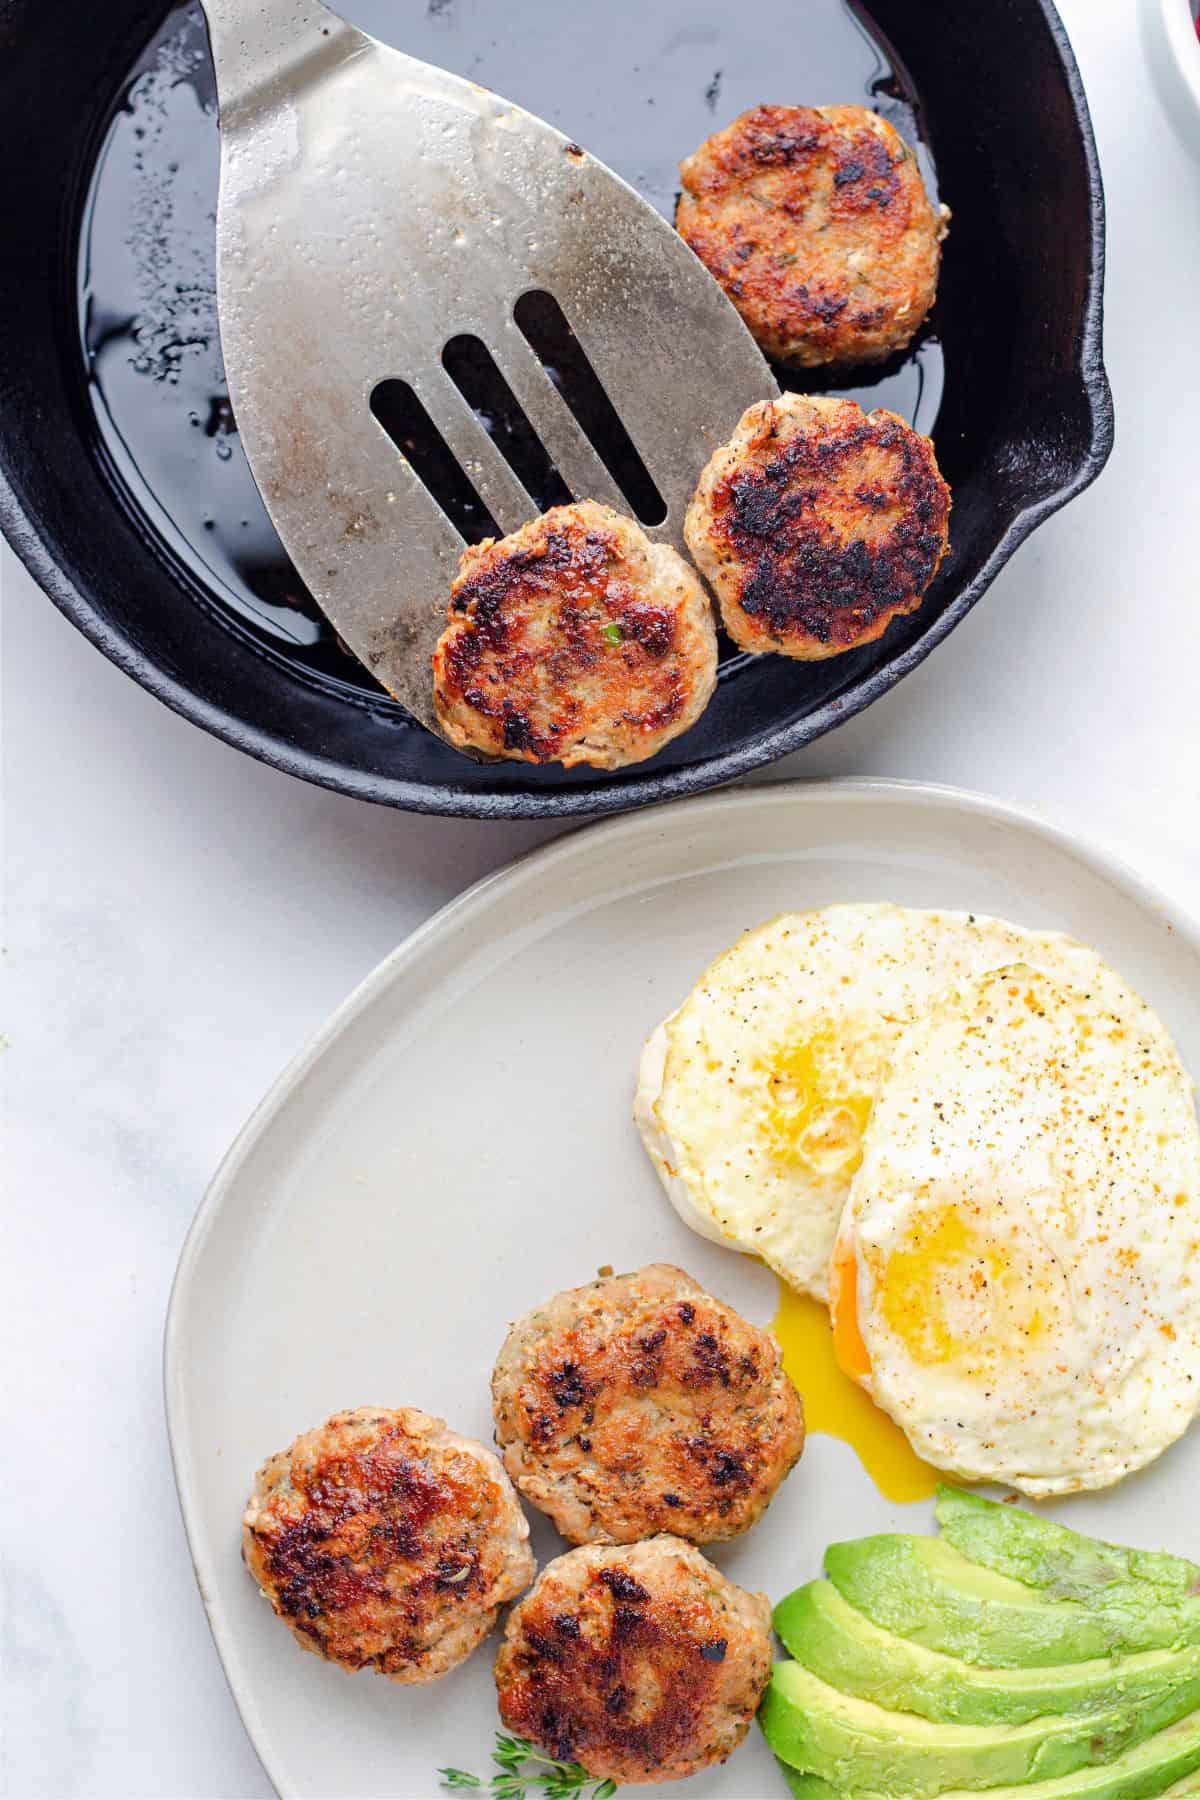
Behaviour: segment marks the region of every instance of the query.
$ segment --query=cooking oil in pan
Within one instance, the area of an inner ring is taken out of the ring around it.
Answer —
[[[222,368],[215,296],[214,237],[219,154],[213,76],[198,4],[173,8],[118,94],[90,183],[80,234],[78,292],[82,347],[98,435],[116,481],[190,584],[260,641],[314,678],[380,693],[372,679],[342,647],[292,567],[269,521],[240,445]],[[502,35],[492,0],[355,0],[342,9],[355,23],[417,56],[476,79],[550,119],[623,174],[668,216],[673,212],[678,162],[709,133],[759,101],[870,103],[917,145],[931,187],[935,171],[920,137],[918,98],[850,0],[763,0],[754,34],[718,8],[707,23],[692,0],[658,0],[653,9],[625,0],[610,6],[607,31],[589,34],[587,57],[578,55],[578,16],[548,0],[505,10]],[[782,377],[784,384],[845,392],[868,406],[886,405],[930,432],[942,393],[942,354],[933,330],[910,351],[877,370],[838,377]],[[501,440],[515,425],[499,417],[489,425]],[[381,378],[411,373],[380,367]]]

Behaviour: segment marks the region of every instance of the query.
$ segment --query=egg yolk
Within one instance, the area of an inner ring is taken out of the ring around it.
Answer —
[[[810,1432],[828,1434],[849,1444],[885,1499],[904,1504],[931,1497],[939,1479],[938,1473],[916,1455],[900,1428],[874,1404],[865,1391],[845,1373],[835,1349],[825,1308],[817,1301],[780,1283],[779,1309],[772,1327],[783,1351],[785,1368],[803,1397],[806,1425]]]
[[[835,1357],[841,1370],[853,1380],[861,1382],[870,1376],[871,1368],[870,1358],[859,1326],[857,1289],[858,1269],[852,1245],[848,1240],[838,1244],[830,1271],[830,1309]]]
[[[1048,1259],[1036,1240],[997,1204],[984,1211],[958,1203],[923,1208],[912,1221],[906,1239],[887,1250],[871,1249],[869,1265],[881,1321],[917,1364],[928,1367],[953,1365],[958,1374],[994,1376],[997,1363],[1011,1362],[1054,1336],[1069,1303],[1065,1277]],[[851,1334],[858,1335],[858,1320],[847,1311],[845,1331],[853,1357]]]
[[[862,1161],[862,1141],[872,1106],[871,1094],[840,1091],[847,1085],[832,1033],[826,1032],[782,1048],[766,1067],[768,1098],[766,1117],[767,1139],[773,1155],[780,1161],[802,1164],[816,1175],[852,1174]]]

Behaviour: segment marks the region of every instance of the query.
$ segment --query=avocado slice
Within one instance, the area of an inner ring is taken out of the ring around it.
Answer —
[[[779,1760],[779,1768],[796,1800],[841,1800],[835,1790],[821,1778],[798,1771]]]
[[[831,1786],[819,1777],[796,1771],[780,1761],[778,1766],[795,1800],[863,1800],[859,1795],[839,1796]],[[1200,1773],[1187,1776],[1161,1793],[1161,1800],[1184,1800],[1185,1796],[1200,1796]],[[1018,1791],[1025,1797],[1036,1790],[1027,1787]],[[1086,1800],[1082,1794],[1078,1800]]]
[[[1095,1714],[1114,1707],[1135,1708],[1173,1692],[1179,1702],[1176,1718],[1200,1706],[1200,1646],[1146,1652],[1115,1661],[1104,1659],[1018,1670],[978,1668],[883,1630],[853,1608],[830,1582],[818,1580],[796,1590],[774,1608],[774,1627],[790,1655],[829,1685],[896,1711],[914,1713],[932,1721],[987,1725],[1016,1725],[1048,1715]]]
[[[1017,1726],[934,1723],[907,1712],[891,1711],[861,1697],[841,1693],[795,1661],[776,1664],[758,1715],[763,1732],[776,1756],[793,1767],[821,1776],[841,1794],[854,1786],[893,1800],[934,1800],[949,1789],[981,1790],[1059,1778],[1091,1764],[1109,1762],[1147,1737],[1178,1721],[1190,1708],[1175,1695],[1163,1694],[1141,1707],[1116,1707],[1102,1713],[1033,1720]]]
[[[1033,1587],[970,1562],[946,1541],[898,1534],[885,1534],[831,1546],[826,1555],[827,1574],[845,1599],[877,1625],[928,1648],[970,1663],[1001,1669],[1033,1668],[1200,1643],[1200,1609],[1160,1601],[1153,1590],[1122,1586],[1113,1597],[1102,1592],[1089,1607],[1072,1600],[1050,1600]]]
[[[1105,1766],[1082,1770],[1062,1779],[993,1790],[990,1800],[1146,1800],[1171,1793],[1200,1792],[1200,1786],[1193,1779],[1200,1770],[1200,1712],[1195,1712]],[[970,1790],[948,1790],[940,1800],[971,1800]],[[848,1793],[841,1800],[866,1800],[862,1794]]]
[[[1195,1712],[1106,1765],[1087,1767],[1063,1778],[990,1790],[990,1800],[1158,1800],[1200,1794],[1200,1712]],[[858,1788],[836,1788],[820,1778],[782,1767],[795,1800],[883,1800],[877,1790]],[[973,1790],[944,1790],[939,1800],[973,1800]]]
[[[943,1484],[938,1489],[935,1510],[944,1538],[967,1559],[1044,1591],[1049,1598],[1089,1601],[1132,1583],[1152,1588],[1165,1602],[1196,1601],[1200,1594],[1200,1565],[1169,1553],[1140,1551],[1096,1540],[1022,1510]]]

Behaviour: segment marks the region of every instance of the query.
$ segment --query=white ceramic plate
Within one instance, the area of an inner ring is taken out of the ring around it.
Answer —
[[[1011,810],[963,793],[896,784],[853,782],[740,790],[591,827],[487,880],[441,912],[378,968],[274,1089],[235,1144],[204,1201],[183,1253],[166,1332],[166,1392],[176,1473],[201,1592],[246,1728],[280,1793],[329,1799],[435,1795],[438,1765],[485,1768],[497,1722],[487,1648],[438,1685],[408,1690],[368,1674],[349,1676],[300,1651],[254,1589],[239,1560],[239,1511],[259,1461],[341,1406],[415,1404],[486,1440],[490,1437],[489,1372],[509,1319],[608,1263],[625,1270],[658,1258],[676,1261],[753,1318],[769,1320],[777,1286],[763,1268],[691,1235],[666,1203],[629,1121],[633,1071],[643,1037],[738,931],[784,909],[863,899],[987,911],[1091,941],[1163,1012],[1191,1069],[1200,1069],[1200,935],[1162,900],[1108,858]],[[845,1445],[818,1435],[759,1527],[715,1556],[735,1579],[778,1596],[817,1571],[827,1541],[900,1524],[927,1530],[930,1511],[886,1504]],[[1130,1542],[1197,1553],[1200,1432],[1118,1490],[1055,1509],[1076,1524]],[[680,1794],[783,1800],[781,1779],[756,1732],[726,1766],[677,1787]],[[561,1547],[545,1522],[534,1521],[539,1562]]]
[[[1194,155],[1200,156],[1200,44],[1195,23],[1195,7],[1190,0],[1140,0],[1143,39],[1160,96],[1178,134]]]

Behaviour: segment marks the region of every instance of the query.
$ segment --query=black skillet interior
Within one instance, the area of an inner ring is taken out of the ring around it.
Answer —
[[[212,286],[212,222],[217,150],[204,32],[194,0],[168,11],[159,0],[107,0],[101,27],[91,0],[57,0],[54,30],[34,0],[0,0],[0,106],[6,249],[0,261],[0,522],[52,598],[112,658],[177,710],[278,767],[364,797],[423,810],[494,817],[608,811],[711,786],[805,743],[867,704],[924,656],[976,600],[1024,534],[1098,474],[1111,446],[1111,407],[1100,352],[1103,199],[1079,80],[1049,0],[872,0],[869,20],[850,0],[761,0],[746,14],[692,0],[608,0],[601,32],[555,0],[353,0],[342,8],[357,23],[419,56],[480,80],[565,128],[670,212],[679,156],[755,101],[867,101],[923,143],[926,172],[955,213],[936,313],[913,352],[872,375],[816,383],[904,413],[932,435],[954,495],[953,552],[921,609],[866,650],[815,666],[729,655],[715,700],[698,726],[649,764],[617,775],[472,765],[413,725],[340,648],[291,572],[250,479],[224,397]]]

